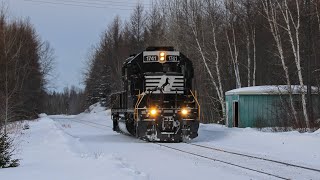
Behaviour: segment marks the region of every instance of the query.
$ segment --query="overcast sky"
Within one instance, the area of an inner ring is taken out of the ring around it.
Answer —
[[[83,87],[82,83],[82,74],[85,64],[86,58],[91,47],[99,42],[99,37],[116,15],[120,16],[122,20],[127,19],[132,12],[132,10],[139,1],[139,0],[0,0],[9,6],[9,12],[11,17],[29,17],[32,23],[35,27],[42,40],[49,41],[55,51],[56,63],[56,71],[57,77],[53,83],[55,90],[61,91],[64,87],[74,85],[78,87]],[[140,0],[144,5],[147,10],[150,6],[151,0]]]

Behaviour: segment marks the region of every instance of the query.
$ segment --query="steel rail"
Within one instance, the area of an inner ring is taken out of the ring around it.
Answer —
[[[222,152],[236,155],[246,157],[262,160],[276,163],[288,166],[295,167],[312,171],[319,172],[320,172],[320,169],[317,169],[300,165],[298,165],[281,161],[274,160],[266,158],[250,155],[236,152],[232,152],[232,151],[225,150],[218,148],[205,146],[192,143],[186,143],[186,144],[203,148],[208,149],[209,149]]]
[[[213,161],[215,161],[226,164],[237,167],[248,170],[263,174],[274,177],[281,179],[289,180],[291,178],[288,178],[273,174],[269,173],[259,170],[258,170],[243,166],[229,162],[213,158],[202,155],[201,155],[194,153],[183,150],[158,143],[153,143],[162,147],[166,147],[166,148],[181,152],[186,153],[184,154],[189,154],[194,156],[199,157]]]

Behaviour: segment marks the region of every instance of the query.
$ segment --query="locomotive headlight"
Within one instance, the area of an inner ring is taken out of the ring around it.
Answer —
[[[165,62],[165,52],[160,52],[159,57],[160,55],[160,61],[158,62],[163,63]]]
[[[182,110],[181,108],[181,114],[184,115],[184,116],[189,114],[189,110],[187,108],[183,108]]]
[[[154,116],[157,114],[157,109],[153,108],[151,110],[150,108],[150,113],[153,117]]]

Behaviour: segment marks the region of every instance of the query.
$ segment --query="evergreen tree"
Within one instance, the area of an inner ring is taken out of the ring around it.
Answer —
[[[17,159],[12,159],[13,151],[14,150],[13,148],[12,141],[4,132],[0,131],[0,168],[16,167],[19,166],[19,160]]]

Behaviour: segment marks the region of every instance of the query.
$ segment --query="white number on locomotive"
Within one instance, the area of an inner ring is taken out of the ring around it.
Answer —
[[[144,61],[145,62],[153,62],[157,61],[157,56],[155,55],[151,55],[149,56],[145,56]]]

